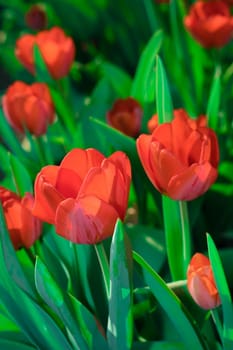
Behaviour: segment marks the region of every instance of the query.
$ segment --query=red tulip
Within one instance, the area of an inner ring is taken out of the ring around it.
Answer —
[[[184,23],[186,28],[190,33],[203,47],[208,48],[214,47],[217,48],[223,47],[225,45],[232,39],[233,31],[233,18],[231,14],[229,6],[226,2],[219,0],[213,1],[197,1],[191,6],[189,14],[185,18]]]
[[[35,44],[39,47],[41,53],[49,72],[54,79],[58,79],[63,77],[67,75],[72,64],[74,60],[75,54],[75,48],[73,40],[69,37],[65,35],[64,31],[58,27],[54,27],[51,29],[42,31],[35,35],[27,34],[18,39],[16,43],[16,48],[15,53],[17,57],[21,62],[30,72],[34,74],[35,70],[33,52],[33,48]]]
[[[119,150],[106,159],[101,153],[94,149],[72,149],[65,157],[59,166],[45,166],[36,177],[35,186],[35,202],[33,214],[44,221],[55,225],[58,234],[75,243],[90,244],[96,243],[112,235],[117,218],[123,220],[127,209],[128,198],[131,176],[131,169],[129,160],[125,154]]]
[[[194,300],[198,305],[204,309],[212,309],[220,305],[221,303],[214,279],[212,269],[208,258],[202,254],[196,253],[192,258],[188,267],[187,274],[187,285],[189,292]]]
[[[41,233],[42,225],[40,220],[32,215],[32,207],[34,203],[34,198],[30,193],[26,193],[24,197],[20,198],[17,194],[0,186],[0,201],[2,205],[7,227],[9,231],[10,237],[15,249],[23,247],[29,248],[39,237]]]
[[[25,21],[28,27],[35,30],[40,30],[45,28],[47,24],[47,18],[46,11],[45,7],[41,4],[33,4],[35,5],[31,5],[31,6],[25,15]]]
[[[112,110],[108,111],[106,116],[108,124],[125,134],[131,137],[135,137],[138,136],[140,130],[143,111],[140,105],[136,100],[131,97],[124,99],[117,99],[113,105]]]
[[[141,134],[137,140],[137,148],[140,159],[147,175],[157,190],[175,200],[192,200],[198,197],[208,190],[209,187],[213,184],[217,177],[217,168],[219,160],[219,149],[216,134],[210,129],[204,125],[205,119],[203,116],[196,120],[190,118],[183,109],[174,111],[174,119],[169,123],[160,124],[156,127],[151,135]]]
[[[8,121],[15,131],[20,133],[24,133],[26,129],[36,136],[39,136],[46,133],[47,126],[53,122],[55,117],[54,108],[48,87],[43,83],[35,83],[31,85],[28,85],[21,81],[17,81],[8,88],[2,100],[4,113]]]

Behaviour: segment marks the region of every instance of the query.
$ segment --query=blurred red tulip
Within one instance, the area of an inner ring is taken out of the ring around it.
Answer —
[[[191,6],[189,14],[185,17],[184,24],[186,28],[190,33],[203,47],[207,48],[211,48],[213,47],[218,48],[222,47],[228,43],[232,39],[233,33],[233,17],[231,14],[229,6],[226,2],[219,0],[212,1],[197,1]]]
[[[114,153],[106,159],[101,153],[94,149],[72,149],[65,157],[59,166],[45,166],[36,177],[35,186],[35,202],[33,214],[44,221],[55,225],[58,234],[75,243],[88,244],[93,244],[103,240],[112,235],[117,218],[124,219],[127,207],[129,190],[131,178],[131,169],[129,160],[125,154],[119,151]]]
[[[140,131],[142,116],[143,112],[141,107],[139,103],[131,97],[129,97],[125,99],[117,99],[113,105],[111,110],[107,112],[106,118],[109,125],[125,134],[126,135],[132,137],[137,137]]]
[[[35,30],[41,30],[45,28],[47,24],[47,16],[45,8],[46,7],[41,4],[33,4],[26,13],[25,16],[25,22],[28,27]]]
[[[48,87],[43,83],[35,83],[31,85],[28,85],[20,81],[15,81],[7,90],[2,100],[4,114],[12,127],[17,132],[24,133],[26,129],[36,136],[39,136],[46,133],[47,127],[50,124],[54,121],[55,115],[54,108]]]
[[[168,3],[171,1],[169,0],[155,0],[155,2],[160,3]]]
[[[18,248],[24,247],[28,248],[34,244],[34,243],[39,237],[41,233],[42,225],[40,220],[32,215],[32,209],[34,202],[34,198],[30,193],[26,193],[24,197],[20,198],[17,194],[1,186],[0,187],[0,201],[2,205],[7,227],[9,231],[10,237],[15,249],[20,249]]]
[[[187,274],[187,285],[189,292],[194,300],[201,308],[206,309],[212,309],[220,305],[221,303],[214,279],[212,270],[209,259],[201,253],[196,253],[192,258],[188,267]]]
[[[175,200],[192,200],[198,197],[208,190],[217,178],[217,168],[219,160],[219,149],[216,135],[213,130],[204,126],[205,120],[203,116],[196,120],[190,118],[183,109],[174,111],[174,119],[169,123],[160,124],[156,127],[151,135],[141,134],[137,140],[137,148],[140,159],[147,175],[157,190]]]
[[[75,57],[75,48],[73,40],[69,37],[65,35],[64,31],[58,27],[54,27],[49,30],[45,30],[40,32],[35,35],[29,34],[24,35],[17,40],[15,52],[16,56],[20,61],[30,72],[34,74],[35,70],[33,52],[33,48],[35,44],[39,47],[41,53],[49,72],[54,79],[58,79],[63,77],[67,75]]]

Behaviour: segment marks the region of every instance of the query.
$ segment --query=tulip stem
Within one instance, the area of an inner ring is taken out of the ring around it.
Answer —
[[[106,293],[108,299],[109,301],[110,295],[110,277],[109,264],[107,256],[104,248],[103,243],[99,243],[94,245],[96,252],[97,256],[100,266],[103,276]]]
[[[191,236],[190,232],[189,219],[187,206],[187,202],[183,201],[179,201],[180,216],[181,220],[182,237],[183,249],[182,248],[183,253],[184,273],[186,275],[187,268],[191,258]]]

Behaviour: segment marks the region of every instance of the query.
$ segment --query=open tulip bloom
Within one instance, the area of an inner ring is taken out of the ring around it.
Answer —
[[[41,2],[17,0],[1,3],[0,57],[1,89],[0,130],[0,350],[233,350],[233,276],[232,267],[233,245],[233,87],[233,0],[153,0],[120,2],[116,1],[49,1]]]

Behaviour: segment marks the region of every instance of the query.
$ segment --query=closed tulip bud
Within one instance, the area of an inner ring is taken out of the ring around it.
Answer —
[[[187,285],[189,292],[194,300],[201,308],[209,310],[215,308],[221,304],[218,291],[216,287],[212,270],[209,259],[202,254],[196,253],[192,258],[188,267],[187,274]]]
[[[54,79],[59,79],[67,75],[74,60],[75,56],[75,46],[73,41],[70,37],[66,36],[64,32],[60,27],[54,27],[49,30],[45,30],[40,32],[35,35],[29,34],[24,35],[17,40],[15,52],[16,56],[23,65],[33,74],[35,73],[35,69],[33,49],[35,44],[38,46],[48,70]]]
[[[72,149],[65,157],[59,166],[45,166],[36,177],[35,186],[35,204],[33,210],[33,214],[42,220],[55,225],[56,231],[58,234],[75,243],[88,244],[93,244],[103,240],[113,234],[114,227],[117,219],[124,220],[126,212],[131,178],[131,169],[129,160],[125,154],[119,151],[114,153],[106,159],[101,153],[94,149]]]
[[[217,178],[217,168],[219,160],[219,150],[217,138],[215,132],[204,125],[207,118],[201,116],[196,120],[190,118],[185,111],[180,109],[174,111],[174,119],[170,122],[164,123],[157,126],[151,135],[141,134],[137,140],[137,150],[144,169],[147,175],[157,190],[175,200],[192,200],[198,197],[207,191]]]
[[[134,99],[130,97],[125,99],[117,99],[113,105],[111,110],[107,111],[107,121],[109,125],[125,134],[126,135],[132,137],[137,137],[140,131],[143,111],[139,103]]]
[[[232,38],[233,34],[233,17],[231,14],[229,6],[226,1],[218,0],[213,1],[197,1],[192,5],[188,14],[184,20],[184,24],[186,28],[190,33],[203,47],[208,48],[220,48],[227,44]]]
[[[24,247],[28,248],[34,244],[41,234],[42,225],[40,220],[32,215],[32,209],[34,202],[34,198],[30,193],[26,193],[24,197],[20,198],[17,194],[0,186],[0,201],[2,205],[7,227],[9,232],[12,243],[15,249],[20,249],[18,248]]]
[[[25,82],[17,81],[8,88],[2,100],[4,113],[9,123],[16,132],[21,133],[25,133],[25,129],[35,136],[39,136],[46,133],[48,125],[54,121],[55,117],[54,107],[53,104],[48,87],[43,83],[35,83],[31,85],[27,85]]]
[[[28,27],[35,30],[41,30],[45,28],[47,24],[47,16],[46,11],[44,6],[40,4],[33,4],[26,13],[25,16],[25,21]]]

